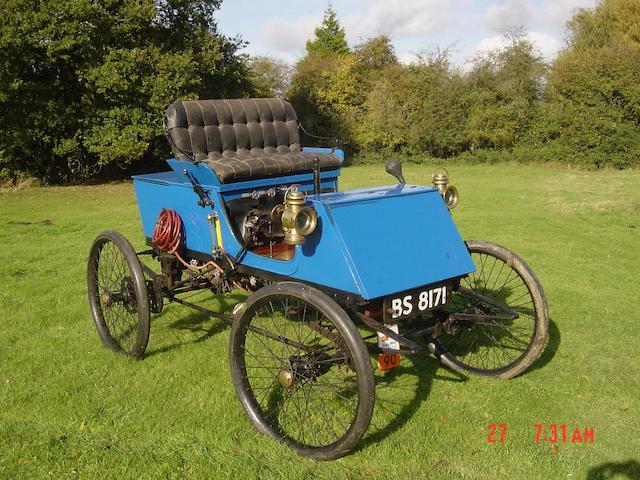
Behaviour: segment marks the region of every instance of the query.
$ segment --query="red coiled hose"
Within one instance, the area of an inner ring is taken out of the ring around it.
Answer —
[[[182,239],[182,222],[180,216],[173,210],[165,208],[159,214],[156,225],[153,232],[152,238],[152,242],[162,250],[170,254],[175,254],[181,245]]]
[[[157,220],[152,236],[152,243],[162,250],[176,257],[184,266],[194,271],[199,272],[211,267],[223,272],[223,269],[214,262],[211,261],[199,267],[191,264],[184,260],[180,255],[178,251],[182,243],[183,225],[180,217],[177,212],[171,209],[166,208],[161,210]]]

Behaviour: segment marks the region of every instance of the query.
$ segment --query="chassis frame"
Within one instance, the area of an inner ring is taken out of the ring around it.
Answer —
[[[338,172],[324,172],[248,182],[230,186],[222,185],[208,168],[202,164],[168,160],[173,172],[134,177],[148,250],[135,252],[126,239],[115,232],[102,232],[91,247],[88,270],[89,303],[99,335],[106,347],[140,358],[148,342],[150,313],[160,314],[167,300],[231,325],[230,366],[236,392],[247,416],[258,430],[281,441],[301,455],[325,460],[334,459],[354,449],[369,425],[373,411],[374,381],[369,355],[400,356],[423,354],[426,348],[447,367],[462,372],[506,379],[520,374],[540,356],[549,328],[546,300],[538,279],[520,257],[500,245],[478,241],[461,241],[438,188],[405,185],[399,165],[386,169],[400,180],[400,185],[338,193]],[[271,258],[255,254],[234,232],[227,204],[246,198],[260,198],[274,188],[287,192],[295,182],[318,213],[320,229],[307,245],[296,244],[293,260],[285,261]],[[326,415],[337,415],[339,410],[316,413],[314,439],[304,435],[305,427],[296,425],[294,432],[260,403],[250,372],[249,361],[251,335],[258,337],[263,345],[271,341],[288,354],[281,358],[270,348],[261,353],[280,363],[270,375],[269,392],[280,388],[280,393],[269,394],[277,416],[289,399],[306,394],[305,407],[298,407],[299,423],[312,425],[314,417],[306,412],[313,389],[322,387],[334,372],[349,371],[356,383],[340,377],[341,389],[334,391],[340,409],[345,387],[358,401],[354,411],[341,420],[349,426],[343,429],[326,420]],[[410,262],[406,275],[389,281],[385,278],[399,272],[394,262],[382,256],[380,268],[372,268],[362,238],[364,229],[377,232],[378,223],[366,220],[400,213],[409,219],[416,208],[425,208],[430,215],[431,230],[419,221],[406,226],[405,237],[382,231],[379,241],[401,243],[391,254],[399,264]],[[408,303],[416,286],[425,289],[445,281],[449,287],[448,303],[422,309],[390,323],[385,301],[392,297]],[[217,312],[181,298],[185,293],[209,290],[218,295],[237,289],[250,293],[247,300],[236,305],[233,312]],[[176,209],[184,220],[183,247],[161,248],[153,238],[166,206]],[[126,349],[110,319],[115,313],[130,321],[124,333],[136,336]],[[270,322],[281,326],[271,330],[256,321],[266,302],[271,306]],[[286,332],[291,324],[310,329],[311,335],[295,338]],[[105,287],[104,276],[119,254],[122,259],[115,275]],[[424,235],[421,249],[407,241],[411,233]],[[158,272],[142,261],[145,257],[160,262]],[[306,319],[307,307],[321,313],[313,320]],[[284,302],[277,314],[273,309],[272,300]],[[398,346],[392,348],[380,340],[384,337]],[[104,263],[111,244],[111,263]],[[488,357],[480,357],[480,350],[490,352]]]

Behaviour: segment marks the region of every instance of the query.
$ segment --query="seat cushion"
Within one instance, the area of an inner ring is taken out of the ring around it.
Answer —
[[[341,162],[336,156],[328,154],[312,154],[303,152],[300,143],[296,113],[290,103],[278,98],[261,98],[257,99],[237,99],[176,101],[165,111],[165,126],[173,152],[177,159],[204,162],[210,165],[223,183],[312,171],[314,158],[319,157],[321,169],[339,168]]]
[[[319,158],[321,170],[336,169],[340,167],[340,159],[335,155],[323,153],[293,152],[263,152],[254,151],[247,153],[225,152],[225,154],[211,154],[203,161],[211,166],[222,183],[228,183],[251,179],[266,178],[273,176],[282,176],[313,171],[314,158]]]

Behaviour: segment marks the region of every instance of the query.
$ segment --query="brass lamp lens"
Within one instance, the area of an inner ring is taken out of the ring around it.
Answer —
[[[451,209],[455,208],[457,206],[459,199],[459,194],[457,188],[454,186],[447,186],[443,196],[444,201],[448,208]]]
[[[316,228],[317,224],[317,215],[314,209],[307,207],[301,209],[297,215],[296,214],[295,223],[296,227],[302,236],[307,236],[314,232]]]

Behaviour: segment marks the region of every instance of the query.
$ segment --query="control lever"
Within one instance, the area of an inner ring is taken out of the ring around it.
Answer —
[[[320,166],[320,159],[316,156],[313,160],[313,168],[314,190],[315,197],[321,193],[321,189]]]
[[[203,188],[187,169],[183,169],[183,173],[193,186],[193,191],[198,195],[200,199],[198,203],[201,207],[210,206],[214,205],[213,201],[209,198],[207,191]]]
[[[396,178],[400,184],[407,184],[403,176],[402,171],[401,162],[396,159],[389,159],[385,164],[385,171]]]

